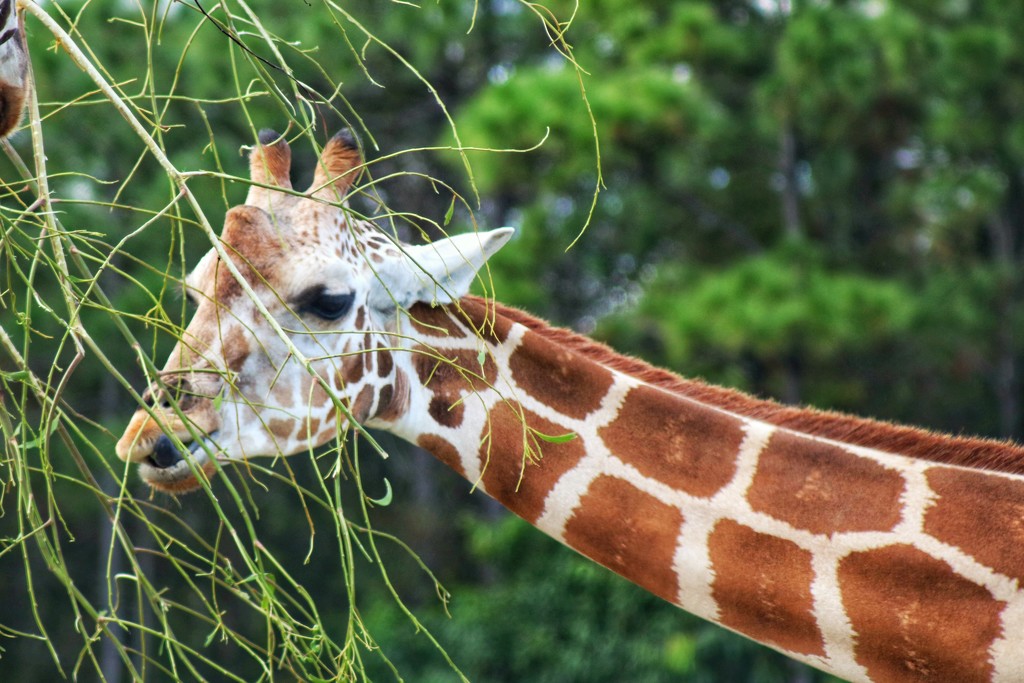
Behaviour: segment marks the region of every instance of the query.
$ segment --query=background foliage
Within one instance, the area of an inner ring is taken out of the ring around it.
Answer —
[[[202,219],[217,227],[225,209],[245,197],[243,148],[261,127],[290,128],[298,176],[309,178],[315,143],[347,121],[365,141],[380,201],[415,218],[400,228],[408,240],[436,236],[454,196],[425,177],[437,176],[461,193],[454,224],[515,225],[519,236],[492,264],[499,297],[685,374],[779,398],[960,432],[1016,437],[1020,434],[1021,284],[1024,172],[1024,5],[986,0],[868,1],[648,0],[424,2],[138,3],[78,0],[45,4],[178,169],[202,211],[198,214],[149,149],[34,14],[26,19],[39,100],[49,204],[42,202],[29,130],[18,133],[0,166],[0,324],[8,341],[0,355],[0,415],[5,445],[0,470],[0,680],[50,681],[60,674],[86,680],[338,680],[611,681],[811,681],[825,677],[662,604],[510,518],[419,451],[382,436],[387,462],[364,445],[220,477],[211,491],[177,500],[150,494],[113,456],[113,443],[134,407],[148,357],[161,362],[185,313],[174,283],[209,245]],[[395,493],[390,506],[373,506],[387,479]],[[470,148],[529,151],[456,153],[456,142]]]

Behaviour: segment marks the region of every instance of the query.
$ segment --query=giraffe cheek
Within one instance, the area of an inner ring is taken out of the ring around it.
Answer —
[[[365,385],[361,390],[351,405],[351,414],[353,419],[360,424],[367,420],[373,407],[374,393],[371,386]]]
[[[221,420],[214,401],[210,400],[205,400],[193,410],[188,412],[186,415],[196,429],[208,435],[220,429],[221,425]],[[190,434],[187,438],[191,439]],[[183,439],[185,435],[181,435]]]
[[[395,371],[393,384],[382,388],[377,411],[376,419],[385,422],[394,422],[406,413],[408,409],[410,398],[409,380],[403,370],[399,369]]]
[[[234,328],[223,335],[222,346],[222,353],[226,367],[233,372],[240,372],[245,366],[252,352],[249,341],[249,336],[242,329]]]

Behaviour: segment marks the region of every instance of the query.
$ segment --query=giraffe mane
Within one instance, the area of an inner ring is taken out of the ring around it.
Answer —
[[[554,327],[542,320],[517,309],[475,297],[466,297],[462,302],[464,308],[478,323],[485,319],[485,311],[524,326],[561,347],[568,349],[582,357],[635,378],[647,384],[741,416],[765,422],[797,432],[849,444],[946,464],[1024,475],[1024,448],[1008,441],[952,435],[814,408],[787,406],[774,401],[757,398],[737,390],[714,386],[697,379],[686,379],[641,360],[621,354],[607,346],[566,329]]]

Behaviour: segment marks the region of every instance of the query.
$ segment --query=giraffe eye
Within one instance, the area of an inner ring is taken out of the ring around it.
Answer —
[[[347,314],[351,308],[354,300],[354,292],[333,294],[321,291],[310,298],[306,304],[302,307],[305,312],[311,313],[325,320],[337,320]]]

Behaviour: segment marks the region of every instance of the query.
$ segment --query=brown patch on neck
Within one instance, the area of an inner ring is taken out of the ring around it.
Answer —
[[[476,297],[466,297],[460,303],[461,312],[451,307],[449,312],[454,318],[467,313],[476,327],[485,323],[484,313],[497,314],[495,329],[517,323],[585,359],[634,377],[648,384],[726,411],[809,435],[830,439],[844,443],[941,463],[1024,475],[1024,448],[1012,443],[988,439],[950,436],[916,428],[856,417],[829,411],[785,406],[772,401],[758,399],[738,391],[709,385],[697,380],[685,379],[636,359],[621,355],[604,345],[565,329],[556,328],[521,311]]]
[[[938,497],[926,513],[924,531],[939,541],[952,545],[999,573],[1014,579],[1020,584],[1024,583],[1024,503],[1024,484],[1011,478],[990,476],[977,472],[965,472],[942,467],[933,467],[926,472],[928,486]]]
[[[834,534],[863,531],[890,531],[901,521],[901,500],[906,486],[902,476],[873,460],[857,456],[840,447],[804,438],[786,431],[775,431],[759,457],[756,471],[747,495],[752,509],[816,534]],[[995,477],[975,475],[988,480]]]
[[[467,349],[434,351],[423,346],[413,348],[412,362],[420,384],[432,393],[428,409],[430,415],[438,424],[453,428],[461,425],[464,414],[463,394],[467,392],[481,391],[492,385],[497,376],[497,366],[488,354],[482,366],[475,352]]]
[[[417,445],[430,453],[459,474],[465,477],[465,472],[458,451],[452,444],[442,437],[432,434],[423,434],[417,438]]]
[[[581,419],[600,408],[603,399],[614,382],[613,374],[600,364],[581,362],[573,351],[553,344],[542,335],[528,332],[511,355],[509,362],[512,379],[529,395],[562,415]]]
[[[838,578],[848,617],[856,635],[854,655],[858,663],[865,667],[871,680],[900,682],[967,681],[988,681],[992,678],[991,645],[1004,634],[1000,616],[1006,604],[995,599],[985,588],[960,576],[945,562],[909,545],[896,545],[850,554],[839,562]]]
[[[455,321],[446,308],[433,307],[424,303],[417,303],[409,310],[409,320],[417,332],[426,336],[436,337],[465,338],[465,334]]]
[[[475,331],[477,336],[492,344],[500,344],[505,342],[514,321],[499,314],[505,307],[492,301],[473,296],[466,296],[458,304],[441,307],[433,307],[420,302],[410,308],[410,319],[416,329],[425,334],[433,336],[451,336],[461,338],[466,336],[459,325],[464,325]]]
[[[678,580],[673,567],[673,559],[679,530],[684,520],[679,510],[660,501],[623,480],[603,474],[593,481],[566,525],[565,542],[571,547],[667,601],[678,602]]]
[[[814,616],[811,586],[814,576],[811,553],[790,541],[761,533],[725,518],[715,526],[708,540],[709,553],[714,569],[713,595],[720,608],[720,622],[756,640],[808,655],[824,655],[824,641]]]
[[[672,488],[695,496],[711,497],[734,478],[736,467],[736,456],[744,435],[740,419],[700,406],[691,406],[690,410],[679,410],[678,399],[654,388],[641,386],[629,392],[615,420],[599,430],[599,435],[609,449],[624,462],[635,467],[645,476],[658,480]]]
[[[567,428],[545,419],[523,408],[518,403],[501,401],[492,408],[480,439],[479,454],[482,470],[482,482],[487,493],[533,525],[544,511],[545,502],[550,492],[565,473],[577,465],[586,453],[581,439],[574,438],[562,443],[547,442],[537,437],[537,433],[556,437],[571,432]]]

